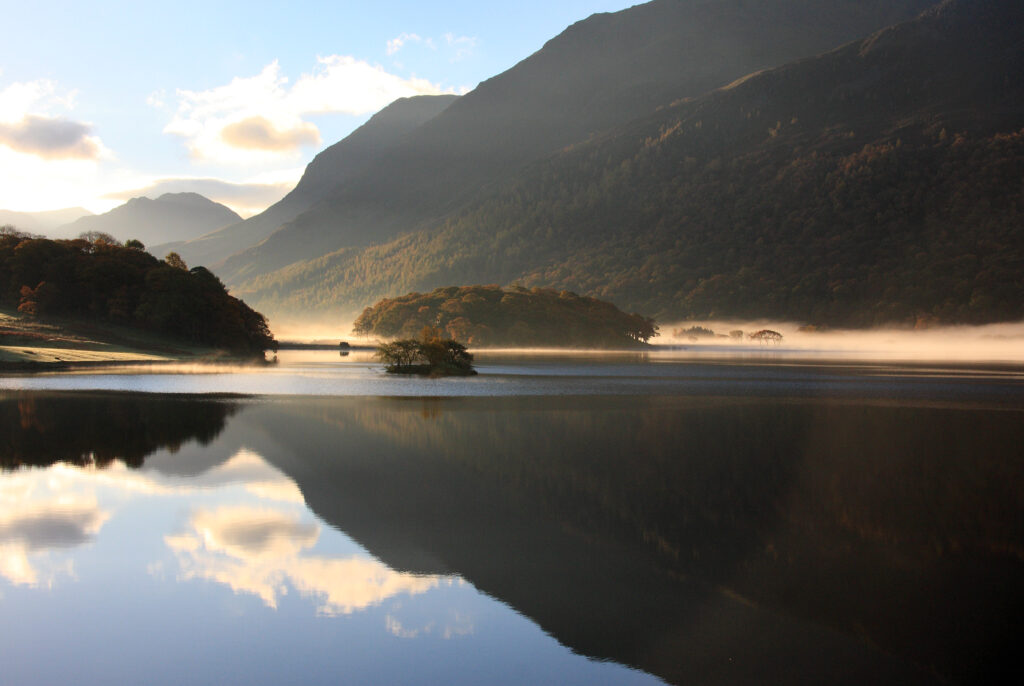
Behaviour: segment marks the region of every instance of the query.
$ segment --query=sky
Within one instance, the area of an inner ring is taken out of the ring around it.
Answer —
[[[259,212],[292,188],[315,153],[343,138],[394,99],[418,94],[463,93],[524,59],[572,23],[597,12],[619,11],[637,0],[523,0],[495,5],[464,0],[436,3],[406,1],[350,2],[178,1],[174,3],[118,0],[29,2],[0,0],[0,210],[39,211],[81,206],[93,212],[106,211],[132,197],[182,191],[198,191],[246,216]]]

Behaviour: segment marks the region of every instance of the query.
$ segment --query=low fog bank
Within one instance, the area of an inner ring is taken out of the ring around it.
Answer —
[[[365,339],[355,336],[352,331],[352,324],[359,313],[344,312],[337,314],[321,314],[310,316],[297,317],[276,313],[270,317],[269,323],[277,341],[309,343],[338,343],[344,340],[352,345],[366,343]]]
[[[1024,322],[994,324],[981,326],[955,326],[924,329],[815,330],[796,323],[717,321],[690,321],[660,325],[660,336],[652,340],[655,345],[681,347],[691,350],[706,349],[711,352],[774,351],[796,354],[803,353],[819,357],[834,357],[838,359],[971,362],[1001,362],[1024,364]],[[775,331],[783,336],[780,342],[753,340],[750,335],[763,330]]]

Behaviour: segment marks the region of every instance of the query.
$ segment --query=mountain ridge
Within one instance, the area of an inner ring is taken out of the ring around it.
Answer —
[[[525,165],[612,126],[625,123],[672,99],[700,94],[750,72],[825,50],[879,28],[892,17],[908,17],[933,3],[929,0],[905,0],[901,2],[816,2],[809,0],[728,0],[724,2],[659,0],[618,12],[594,16],[577,23],[512,68],[484,82],[407,137],[404,145],[380,156],[357,177],[267,237],[263,243],[230,257],[216,269],[231,284],[339,249],[378,244],[421,229],[458,209],[479,189],[508,178]]]
[[[326,148],[315,156],[307,167],[295,188],[283,198],[259,214],[186,242],[165,246],[179,252],[188,263],[216,264],[238,250],[259,244],[282,225],[312,206],[324,195],[357,173],[366,160],[374,154],[379,154],[398,144],[406,134],[448,107],[459,96],[451,95],[402,97],[384,108],[346,138]]]
[[[263,304],[329,308],[452,283],[512,283],[570,289],[658,317],[773,316],[849,325],[926,320],[981,322],[1024,316],[1018,275],[1024,272],[1024,240],[1014,207],[1024,206],[1018,179],[1024,176],[1024,93],[1021,7],[1006,0],[950,0],[909,21],[818,56],[747,76],[704,96],[680,100],[626,126],[555,154],[426,232],[362,249],[345,249],[244,284],[239,290]]]
[[[109,234],[120,240],[137,239],[150,246],[196,237],[240,220],[240,216],[225,206],[196,193],[185,192],[181,193],[165,193],[154,199],[143,196],[132,198],[123,204],[103,214],[86,216],[59,227],[54,231],[73,237],[86,232],[95,231]]]

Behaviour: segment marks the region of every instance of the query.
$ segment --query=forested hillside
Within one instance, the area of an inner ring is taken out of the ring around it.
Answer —
[[[264,350],[276,348],[276,343],[264,317],[240,300],[229,295],[219,279],[202,266],[190,269],[179,259],[159,260],[139,247],[125,247],[106,237],[57,241],[27,236],[4,226],[0,231],[0,303],[27,316],[48,319],[57,317],[123,325],[148,330],[176,340],[248,354],[261,354]]]
[[[822,56],[752,75],[704,97],[677,101],[646,117],[534,165],[425,234],[406,236],[380,246],[344,250],[245,284],[243,291],[267,306],[338,307],[398,292],[429,289],[443,283],[502,282],[567,289],[604,298],[658,317],[781,317],[848,325],[917,321],[984,322],[1024,317],[1024,185],[1024,5],[1008,0],[951,0],[918,18]]]
[[[512,177],[525,166],[607,129],[625,124],[679,98],[698,96],[751,72],[828,50],[892,23],[912,17],[935,0],[656,0],[615,13],[598,14],[575,24],[516,66],[486,81],[410,133],[396,145],[388,147],[330,188],[320,201],[292,219],[258,245],[217,265],[218,272],[233,288],[245,280],[340,249],[381,244],[407,233],[428,229],[465,206],[476,194]]]

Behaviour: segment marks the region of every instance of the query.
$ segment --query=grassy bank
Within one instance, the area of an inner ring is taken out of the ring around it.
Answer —
[[[226,354],[215,349],[185,345],[132,329],[72,320],[40,322],[5,309],[0,309],[0,371],[54,371],[79,367],[104,366],[121,364],[217,361],[229,359]]]

